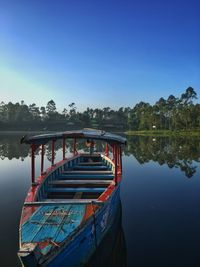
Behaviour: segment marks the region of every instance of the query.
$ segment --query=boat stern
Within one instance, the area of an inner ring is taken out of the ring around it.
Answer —
[[[18,256],[21,262],[22,266],[27,267],[37,267],[38,265],[39,259],[40,259],[42,255],[40,249],[37,244],[31,243],[26,243],[22,245],[18,253]]]

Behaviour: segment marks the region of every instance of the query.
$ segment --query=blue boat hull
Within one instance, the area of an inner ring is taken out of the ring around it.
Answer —
[[[105,204],[102,208],[100,208],[93,218],[90,218],[87,222],[66,246],[65,245],[59,249],[57,251],[55,255],[51,255],[53,256],[45,261],[41,266],[56,267],[64,267],[69,266],[71,267],[82,266],[86,263],[97,248],[100,243],[105,235],[112,225],[120,208],[120,185],[118,185],[109,200]]]
[[[109,199],[96,211],[94,216],[90,217],[79,229],[74,236],[72,236],[70,240],[68,238],[65,243],[64,241],[62,246],[54,249],[51,253],[45,256],[39,257],[41,256],[37,251],[37,246],[33,253],[21,255],[20,258],[24,266],[32,267],[36,267],[40,266],[45,267],[73,267],[82,266],[86,264],[89,260],[92,255],[96,250],[104,237],[109,230],[111,228],[119,213],[121,205],[120,200],[120,184],[118,184]]]

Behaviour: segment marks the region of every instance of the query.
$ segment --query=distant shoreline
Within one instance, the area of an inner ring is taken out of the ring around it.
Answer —
[[[147,131],[141,130],[143,131],[126,131],[125,134],[129,136],[162,136],[184,136],[191,137],[189,136],[196,137],[200,137],[200,130],[181,130],[177,131],[165,130],[153,130],[155,131],[149,130],[145,130]]]
[[[26,134],[30,134],[37,133],[35,134],[42,133],[46,133],[51,131],[37,131],[33,130],[35,131],[32,131],[28,130],[30,131],[20,130],[22,131],[18,130],[8,130],[10,131],[6,130],[4,131],[0,130],[0,135],[4,135],[7,134],[12,135],[17,134],[21,135]]]

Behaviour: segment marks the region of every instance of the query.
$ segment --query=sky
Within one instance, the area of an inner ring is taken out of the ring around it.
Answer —
[[[170,0],[166,1],[154,0],[112,0],[0,0],[0,102],[19,102],[23,99],[28,105],[34,102],[39,106],[44,106],[52,98],[60,110],[68,106],[71,102],[75,102],[78,109],[83,110],[87,107],[97,108],[109,107],[116,109],[122,106],[132,106],[141,101],[154,103],[161,97],[167,98],[171,94],[179,96],[191,85],[200,97],[200,0]]]

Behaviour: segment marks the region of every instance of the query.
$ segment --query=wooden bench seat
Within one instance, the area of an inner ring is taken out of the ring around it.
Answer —
[[[84,187],[80,188],[48,188],[47,191],[49,193],[61,193],[76,192],[81,192],[85,193],[86,192],[91,193],[95,192],[93,193],[101,193],[105,191],[105,188],[89,188]]]
[[[88,174],[86,175],[95,174],[113,174],[113,172],[108,170],[94,171],[89,171],[83,170],[85,171],[81,170],[83,171],[69,170],[71,171],[63,171],[62,174]]]
[[[97,162],[79,162],[79,165],[82,166],[95,166],[98,165],[96,166],[100,165],[99,166],[103,165],[103,162],[101,161]]]
[[[81,170],[95,171],[108,170],[109,170],[109,167],[107,166],[99,166],[93,165],[95,166],[88,166],[90,165],[82,166],[76,165],[72,167],[74,168],[72,169]]]
[[[82,185],[89,184],[102,184],[108,185],[113,182],[110,180],[54,180],[56,181],[51,181],[47,184],[52,185],[61,185],[76,184],[84,184]]]
[[[108,180],[110,179],[111,181],[114,177],[114,175],[112,174],[90,174],[86,173],[88,174],[61,174],[57,176],[57,179],[60,180],[65,180],[69,179],[82,180],[82,179],[87,180],[92,180],[101,179],[106,180],[104,179]]]

